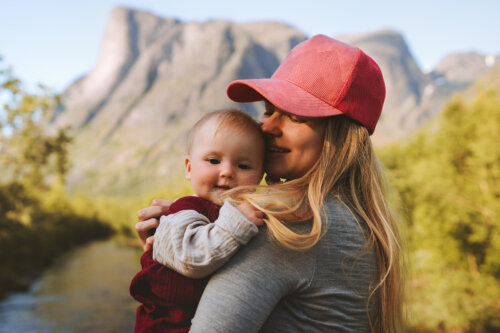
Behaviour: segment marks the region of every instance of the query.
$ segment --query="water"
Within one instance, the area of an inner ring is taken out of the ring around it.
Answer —
[[[0,333],[25,332],[45,333],[86,332],[133,332],[137,303],[129,296],[128,287],[133,276],[140,269],[139,260],[141,254],[139,250],[117,244],[111,241],[96,242],[68,253],[55,262],[31,287],[29,291],[11,294],[0,302]]]

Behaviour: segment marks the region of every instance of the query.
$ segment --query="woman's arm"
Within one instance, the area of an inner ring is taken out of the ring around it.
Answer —
[[[164,265],[168,266],[183,275],[193,278],[201,278],[209,275],[219,268],[242,246],[258,233],[258,228],[246,218],[237,208],[227,202],[221,207],[218,219],[213,223],[205,216],[195,210],[186,209],[161,218],[160,224],[155,233],[155,238],[153,250],[153,259]]]

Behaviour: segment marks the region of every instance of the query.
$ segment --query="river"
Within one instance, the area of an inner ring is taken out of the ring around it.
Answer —
[[[112,241],[95,242],[67,253],[54,262],[31,287],[28,291],[10,294],[0,302],[0,333],[25,332],[43,333],[88,332],[133,332],[133,328],[137,303],[129,296],[128,287],[132,277],[140,268],[139,260],[141,252],[137,249],[125,246]]]

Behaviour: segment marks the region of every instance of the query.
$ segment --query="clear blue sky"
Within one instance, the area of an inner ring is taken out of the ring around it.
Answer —
[[[403,34],[413,54],[423,69],[433,68],[447,53],[474,51],[486,54],[500,54],[500,0],[430,0],[408,1],[386,0],[305,0],[301,1],[287,0],[253,0],[249,1],[225,0],[140,0],[121,1],[105,0],[70,1],[66,0],[0,0],[0,54],[4,59],[3,64],[11,65],[15,73],[28,84],[43,83],[59,91],[81,75],[89,71],[95,63],[108,18],[113,8],[118,5],[147,10],[164,17],[175,17],[184,21],[204,21],[208,19],[224,19],[240,22],[266,20],[281,21],[292,25],[309,36],[320,33],[332,36],[375,31],[387,28],[397,30]]]

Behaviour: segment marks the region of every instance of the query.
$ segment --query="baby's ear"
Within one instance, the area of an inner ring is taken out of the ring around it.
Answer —
[[[185,174],[186,180],[190,180],[191,178],[190,173],[191,175],[191,164],[189,156],[188,155],[185,159]]]

